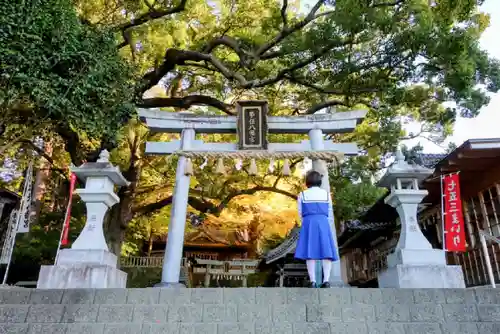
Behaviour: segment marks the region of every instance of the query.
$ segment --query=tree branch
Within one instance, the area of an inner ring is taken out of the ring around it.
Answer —
[[[332,106],[340,105],[344,106],[348,106],[347,104],[339,100],[330,100],[315,105],[305,111],[304,114],[313,114],[322,109]]]
[[[24,143],[29,145],[31,149],[32,149],[38,153],[38,155],[42,156],[45,159],[52,165],[54,165],[54,162],[51,156],[48,155],[45,151],[34,144],[31,140],[26,140],[24,139],[19,141],[22,143]]]
[[[134,208],[132,210],[134,214],[141,215],[151,213],[161,209],[166,206],[172,204],[173,200],[173,195],[166,198],[157,202],[145,205],[140,207]],[[211,211],[216,209],[216,206],[210,202],[204,201],[192,196],[188,196],[188,205],[201,212],[206,212]]]
[[[252,188],[236,191],[230,194],[224,199],[220,203],[216,208],[216,212],[210,211],[211,214],[218,216],[223,209],[228,205],[230,201],[236,197],[244,195],[250,195],[254,194],[259,191],[268,192],[272,192],[284,195],[289,197],[295,200],[297,199],[297,195],[281,189],[275,187],[263,186],[257,186]]]
[[[240,47],[240,43],[235,39],[229,36],[224,35],[224,36],[217,38],[213,39],[204,46],[202,52],[206,54],[210,54],[213,50],[219,46],[223,45],[228,47],[238,54],[241,61],[245,62],[248,57],[254,58],[253,55]]]
[[[370,7],[374,8],[379,7],[385,7],[396,6],[405,2],[407,0],[398,0],[396,1],[380,3],[372,3]]]
[[[181,12],[184,10],[187,2],[187,0],[181,0],[177,6],[167,9],[154,9],[153,5],[149,6],[149,11],[133,19],[128,22],[122,24],[115,27],[114,30],[121,31],[124,41],[117,47],[121,48],[129,44],[129,37],[126,33],[130,28],[136,27],[153,20],[165,17],[166,16]]]
[[[301,29],[311,22],[317,18],[316,13],[325,2],[327,0],[319,0],[313,7],[306,17],[302,20],[291,26],[284,25],[282,30],[272,39],[257,49],[256,54],[258,56],[262,55],[269,50],[278,44],[291,34]],[[281,11],[283,16],[283,6]]]
[[[195,197],[191,196],[188,199],[188,204],[195,209],[203,213],[209,213],[218,216],[229,203],[232,200],[236,197],[244,195],[251,195],[261,191],[278,193],[290,197],[296,201],[297,195],[278,188],[265,186],[257,186],[252,188],[235,191],[231,193],[217,205],[207,201],[203,201]],[[172,204],[173,196],[169,196],[163,200],[133,209],[134,214],[140,215],[150,213],[159,210],[168,205]]]
[[[145,99],[136,104],[137,107],[142,108],[175,107],[173,108],[188,109],[192,106],[210,106],[218,109],[229,115],[234,115],[234,106],[225,103],[217,99],[213,98],[209,96],[201,95],[190,95],[183,97],[157,98],[153,98]]]
[[[77,166],[81,164],[84,159],[82,157],[80,153],[80,142],[78,134],[67,127],[59,124],[56,128],[56,132],[62,137],[64,141],[65,149],[69,154],[72,162]]]
[[[174,48],[167,49],[162,64],[154,70],[144,75],[143,78],[140,93],[144,92],[155,85],[166,75],[178,66],[189,65],[193,66],[188,62],[204,62],[210,64],[227,79],[237,83],[238,88],[248,89],[262,87],[276,83],[283,79],[288,75],[316,61],[332,50],[333,48],[340,47],[354,43],[353,38],[348,38],[331,42],[331,43],[290,67],[279,71],[275,76],[261,80],[248,80],[241,74],[228,68],[223,62],[212,54],[195,51],[174,49]],[[222,37],[208,44],[204,49],[210,51],[218,45],[223,44],[230,47],[246,59],[249,59],[249,54],[241,49],[232,38]],[[258,55],[252,57],[258,60]],[[318,2],[321,3],[325,0]]]
[[[286,14],[288,5],[288,0],[283,0],[283,2],[282,7],[280,12],[283,24],[283,28],[284,28],[288,27],[287,12]]]

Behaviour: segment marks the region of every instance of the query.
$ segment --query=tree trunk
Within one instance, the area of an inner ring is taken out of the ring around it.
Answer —
[[[42,158],[40,160],[39,167],[36,172],[35,181],[33,189],[33,204],[32,209],[30,213],[30,221],[33,223],[37,223],[40,214],[43,206],[44,198],[50,178],[51,170],[51,165],[46,159]],[[52,141],[48,140],[44,145],[44,150],[47,155],[51,158],[53,152],[53,148]]]
[[[119,193],[120,202],[111,208],[107,222],[107,228],[106,233],[108,244],[110,251],[118,257],[122,256],[121,255],[121,250],[122,244],[125,238],[125,234],[127,227],[129,223],[132,218],[132,212],[131,208],[132,198],[127,192]]]
[[[153,244],[153,231],[151,228],[150,233],[148,245],[148,249],[147,256],[150,257],[152,252]]]
[[[125,233],[129,223],[133,217],[132,207],[135,193],[141,170],[139,160],[136,156],[132,155],[132,157],[129,169],[123,173],[124,177],[130,182],[130,186],[120,188],[117,195],[121,201],[111,208],[106,224],[107,229],[106,233],[108,245],[110,249],[117,257],[121,257],[121,252],[122,244],[125,238]]]

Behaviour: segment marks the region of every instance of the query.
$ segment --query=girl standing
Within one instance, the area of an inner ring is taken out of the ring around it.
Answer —
[[[332,261],[337,261],[338,257],[335,251],[334,242],[331,227],[329,221],[329,195],[327,191],[321,188],[322,180],[322,175],[316,171],[309,171],[306,176],[306,185],[308,189],[300,193],[298,197],[298,205],[299,219],[303,220],[296,249],[295,258],[307,261],[306,262],[312,288],[317,286],[315,274],[315,264],[317,260],[322,260],[323,278],[322,288],[330,288],[329,278],[332,266]]]

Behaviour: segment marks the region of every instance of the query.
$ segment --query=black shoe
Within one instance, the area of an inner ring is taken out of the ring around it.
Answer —
[[[321,286],[321,288],[330,288],[331,287],[329,282],[324,282]]]
[[[312,288],[316,288],[317,286],[316,287],[316,282],[310,282],[310,283],[309,287]]]

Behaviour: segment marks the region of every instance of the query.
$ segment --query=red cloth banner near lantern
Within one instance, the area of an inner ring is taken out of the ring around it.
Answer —
[[[465,228],[462,208],[462,204],[460,191],[459,176],[458,172],[442,176],[442,187],[443,205],[445,245],[445,250],[452,252],[465,252],[466,250]]]
[[[68,239],[70,224],[71,213],[72,199],[75,185],[76,181],[76,175],[72,173],[71,172],[70,182],[70,186],[68,203],[65,220],[63,228],[63,233],[61,241],[61,245],[67,245],[68,243]]]

